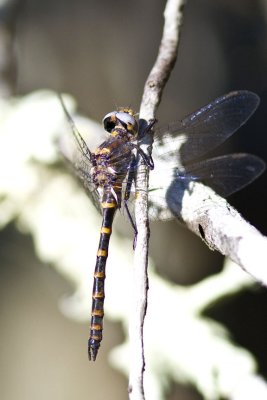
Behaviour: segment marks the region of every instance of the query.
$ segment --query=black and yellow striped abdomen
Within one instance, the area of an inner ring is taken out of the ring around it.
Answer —
[[[105,274],[106,262],[108,255],[108,251],[110,236],[111,236],[113,219],[118,206],[117,201],[111,192],[105,193],[101,204],[103,211],[103,217],[100,235],[100,239],[97,254],[96,264],[95,268],[92,301],[90,336],[88,343],[88,354],[89,360],[95,361],[102,338],[104,310],[104,301],[105,295],[104,288]]]

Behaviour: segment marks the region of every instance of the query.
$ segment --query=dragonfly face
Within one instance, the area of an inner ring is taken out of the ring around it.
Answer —
[[[113,135],[115,134],[116,136],[116,128],[119,128],[121,125],[124,129],[124,133],[126,133],[130,138],[131,134],[133,139],[137,136],[138,130],[138,123],[134,115],[134,113],[132,109],[128,108],[123,108],[118,111],[114,111],[110,113],[109,113],[103,118],[102,122],[105,130]]]
[[[259,99],[256,94],[246,91],[236,91],[220,97],[183,119],[156,130],[154,146],[159,150],[154,159],[156,168],[151,173],[150,180],[152,185],[149,195],[151,207],[159,211],[152,216],[160,219],[162,214],[166,218],[174,217],[168,203],[168,195],[175,203],[175,192],[179,185],[185,185],[191,181],[200,181],[215,189],[221,195],[226,196],[237,191],[247,185],[259,176],[265,170],[265,163],[258,157],[248,154],[232,154],[205,160],[192,164],[193,160],[205,154],[222,143],[247,121],[259,104]],[[103,120],[104,129],[111,135],[94,152],[90,150],[75,126],[61,99],[63,108],[71,126],[77,149],[77,154],[75,160],[69,160],[74,166],[76,173],[82,180],[91,198],[103,216],[95,269],[90,334],[88,345],[88,358],[95,361],[102,338],[104,307],[104,291],[105,269],[113,219],[116,211],[123,204],[136,235],[137,231],[128,206],[128,200],[134,184],[134,176],[137,164],[135,153],[139,154],[148,167],[153,168],[153,163],[141,150],[137,139],[138,135],[138,122],[132,110],[128,108],[119,109],[106,115]]]

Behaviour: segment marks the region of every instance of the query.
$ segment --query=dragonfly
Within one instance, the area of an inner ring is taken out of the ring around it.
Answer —
[[[92,200],[102,215],[102,224],[100,230],[100,238],[96,258],[92,296],[92,305],[90,331],[88,343],[88,359],[95,362],[102,339],[104,311],[106,265],[113,222],[116,211],[124,209],[136,236],[138,232],[129,206],[132,192],[139,191],[135,186],[135,174],[139,158],[149,168],[158,181],[155,187],[149,191],[151,215],[157,219],[176,217],[168,205],[168,198],[164,204],[165,210],[160,209],[154,200],[163,194],[166,198],[171,190],[176,190],[177,186],[194,181],[204,182],[224,198],[246,186],[256,179],[265,170],[265,162],[258,157],[248,153],[231,154],[210,158],[198,159],[220,145],[247,121],[259,105],[259,98],[255,93],[244,90],[231,92],[218,98],[182,119],[159,128],[154,128],[155,120],[149,121],[145,129],[140,129],[141,124],[133,110],[127,107],[108,113],[103,119],[103,126],[109,137],[93,151],[89,147],[78,130],[61,97],[60,100],[66,117],[70,125],[76,147],[75,155],[71,160],[65,155],[74,168],[75,172],[82,181]],[[146,134],[150,134],[154,130],[154,146],[157,150],[157,156],[154,163],[151,156],[143,151],[140,146]],[[168,175],[169,179],[163,177]]]

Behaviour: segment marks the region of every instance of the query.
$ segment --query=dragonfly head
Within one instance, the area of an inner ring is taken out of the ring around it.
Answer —
[[[118,111],[114,111],[107,114],[103,119],[104,129],[112,135],[115,136],[118,134],[116,130],[121,131],[122,127],[130,136],[131,134],[134,138],[138,132],[138,123],[133,110],[129,108],[120,108]]]

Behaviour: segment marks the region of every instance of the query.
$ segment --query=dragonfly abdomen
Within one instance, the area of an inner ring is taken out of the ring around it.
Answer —
[[[117,201],[112,193],[108,192],[103,195],[103,200],[101,204],[103,211],[103,218],[100,233],[100,239],[97,254],[94,276],[93,292],[92,297],[92,307],[91,318],[90,337],[88,343],[88,354],[89,360],[95,361],[102,338],[104,310],[104,300],[105,296],[104,287],[106,263],[108,255],[108,251],[110,236],[111,236],[113,219],[118,205]]]

